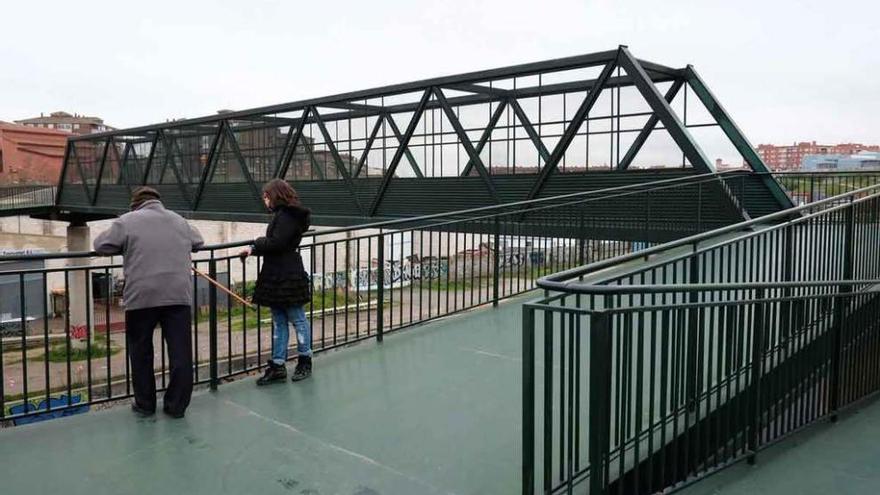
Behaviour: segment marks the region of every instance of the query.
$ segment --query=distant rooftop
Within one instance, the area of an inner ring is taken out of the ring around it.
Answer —
[[[84,123],[103,124],[104,120],[98,117],[75,114],[71,114],[63,111],[55,111],[57,112],[52,112],[47,116],[42,114],[38,117],[20,120],[17,120],[16,123],[21,124],[58,123]]]

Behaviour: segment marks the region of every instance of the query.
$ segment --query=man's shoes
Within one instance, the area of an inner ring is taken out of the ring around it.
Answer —
[[[299,356],[297,360],[297,364],[291,379],[294,382],[300,381],[305,379],[311,376],[312,370],[312,356]]]
[[[131,405],[132,411],[139,416],[144,417],[152,416],[155,412],[155,410],[147,409],[140,406],[134,401]]]
[[[163,412],[170,417],[176,419],[180,419],[185,417],[185,412],[175,412],[170,409],[167,407],[163,407]]]
[[[270,360],[267,364],[268,365],[264,373],[264,375],[257,380],[257,385],[262,386],[277,382],[281,382],[285,380],[287,376],[286,368],[283,364],[281,365],[277,364]]]

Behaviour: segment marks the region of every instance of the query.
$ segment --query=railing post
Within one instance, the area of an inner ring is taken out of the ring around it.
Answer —
[[[535,336],[535,309],[524,304],[523,310],[522,345],[522,371],[523,375],[522,396],[522,495],[531,495],[535,494],[535,453],[534,449],[535,427]]]
[[[810,194],[809,201],[807,202],[811,203],[815,201],[815,175],[811,174],[810,177]]]
[[[794,259],[795,255],[794,248],[795,225],[790,225],[782,231],[784,239],[783,250],[783,282],[792,282],[794,275]],[[781,318],[780,330],[782,337],[787,340],[793,329],[790,324],[791,322],[791,312],[792,302],[788,299],[792,298],[793,288],[786,286],[782,291],[782,295],[784,300],[781,304]]]
[[[208,284],[209,290],[209,361],[210,389],[214,391],[217,389],[219,383],[218,374],[218,361],[217,340],[218,336],[217,325],[218,321],[217,316],[217,287],[213,284]],[[217,270],[215,257],[213,249],[211,251],[209,266],[209,275],[213,280],[217,280]]]
[[[761,425],[761,408],[760,404],[761,392],[761,381],[763,373],[764,353],[765,314],[764,289],[757,289],[753,312],[752,360],[751,365],[751,397],[749,415],[748,444],[749,454],[747,458],[748,464],[754,464],[758,448]]]
[[[692,410],[696,407],[700,369],[698,358],[698,341],[701,324],[699,318],[699,309],[694,307],[699,301],[699,294],[692,290],[688,295],[688,301],[691,306],[687,310],[688,318],[687,331],[687,342],[686,399],[688,408]],[[699,257],[696,253],[697,247],[694,243],[692,249],[693,253],[689,260],[689,268],[688,283],[693,284],[699,284]]]
[[[493,307],[497,307],[500,299],[500,276],[501,278],[500,269],[500,227],[499,218],[496,216],[494,220],[494,237],[493,242],[494,244],[493,249],[494,253],[493,280]]]
[[[385,273],[384,234],[381,230],[377,238],[378,242],[377,250],[378,254],[377,287],[377,341],[381,343],[384,338],[384,291]]]
[[[848,285],[842,285],[838,291],[838,297],[834,309],[834,323],[832,327],[831,375],[829,382],[829,409],[831,422],[837,422],[837,412],[840,406],[840,383],[842,360],[842,336],[847,310],[847,298],[854,288]],[[843,261],[843,280],[853,280],[854,221],[854,206],[852,202],[845,210],[845,231]]]
[[[609,314],[604,310],[592,314],[590,321],[590,373],[589,430],[590,494],[595,495],[606,493],[608,487],[605,477],[605,464],[607,460],[608,441],[610,430],[611,382],[611,357],[613,355],[611,343],[611,322]]]

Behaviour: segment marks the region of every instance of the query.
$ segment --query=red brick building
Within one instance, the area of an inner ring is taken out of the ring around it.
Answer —
[[[114,130],[112,127],[105,125],[103,119],[96,117],[91,117],[59,111],[53,112],[46,116],[42,114],[38,117],[14,121],[17,123],[25,126],[59,130],[79,135],[96,133]]]
[[[69,134],[61,131],[29,127],[0,121],[0,185],[15,184],[54,184],[58,182],[63,161],[66,142]]]
[[[880,151],[880,145],[865,145],[857,143],[846,143],[834,145],[822,145],[813,141],[795,143],[791,145],[778,146],[766,144],[758,145],[757,152],[767,166],[772,170],[788,170],[800,168],[804,157],[808,155],[827,154],[851,155],[863,151]]]

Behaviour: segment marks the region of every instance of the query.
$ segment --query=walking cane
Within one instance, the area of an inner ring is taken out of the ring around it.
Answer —
[[[256,309],[256,306],[241,297],[228,289],[223,285],[219,282],[194,267],[191,267],[192,271],[197,275],[202,277],[215,286],[234,298],[238,301],[252,309]]]

